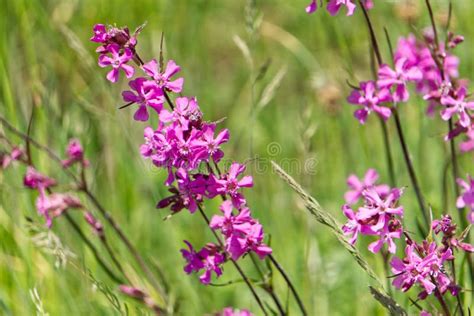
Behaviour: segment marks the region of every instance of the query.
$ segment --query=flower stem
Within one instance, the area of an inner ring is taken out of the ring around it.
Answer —
[[[116,256],[112,248],[108,242],[105,236],[103,236],[99,238],[101,239],[101,240],[113,262],[117,268],[128,282],[131,283],[132,283],[130,279],[125,272],[122,266]]]
[[[91,241],[87,237],[82,231],[79,226],[71,216],[68,212],[64,212],[64,216],[68,222],[74,230],[84,242],[91,251],[98,263],[112,280],[118,284],[123,284],[123,280],[114,273],[101,257],[97,249]]]
[[[120,239],[125,245],[134,258],[137,263],[148,278],[153,287],[158,291],[164,296],[165,296],[162,289],[159,284],[154,275],[148,267],[144,260],[141,256],[138,251],[124,233],[118,224],[114,219],[110,213],[103,207],[97,199],[87,188],[83,188],[82,190],[85,194],[111,226]]]
[[[390,182],[392,187],[396,187],[396,180],[393,161],[390,144],[390,140],[389,138],[387,126],[385,122],[381,117],[379,120],[383,135],[384,144],[386,157],[387,164],[389,171]]]
[[[279,311],[280,315],[284,316],[287,315],[278,297],[275,293],[274,288],[272,282],[268,282],[266,277],[256,260],[254,253],[250,253],[249,256],[260,276],[262,280],[263,284],[263,288],[272,298]]]
[[[359,3],[361,7],[368,27],[371,40],[373,49],[375,53],[377,61],[379,66],[383,64],[381,55],[378,43],[376,39],[375,32],[373,26],[366,8],[361,0],[359,0]]]
[[[403,153],[404,159],[406,163],[410,178],[416,194],[419,206],[426,224],[428,228],[430,224],[429,216],[426,209],[424,200],[416,175],[407,145],[405,139],[402,128],[397,108],[393,108],[393,112],[396,125],[397,133],[398,134]]]
[[[286,273],[282,267],[278,262],[273,256],[271,253],[269,256],[268,256],[270,260],[274,265],[285,280],[291,291],[297,302],[302,314],[306,316],[307,314],[305,307],[294,286]]]

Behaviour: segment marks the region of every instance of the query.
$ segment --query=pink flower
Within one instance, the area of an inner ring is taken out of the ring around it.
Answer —
[[[93,28],[94,34],[90,39],[91,41],[99,43],[105,43],[109,38],[109,34],[107,33],[106,26],[103,24],[95,24]]]
[[[136,92],[130,91],[124,91],[122,94],[124,101],[130,103],[136,103],[139,107],[134,115],[134,119],[138,121],[147,121],[149,117],[147,106],[153,109],[159,114],[163,108],[164,98],[162,90],[152,81],[148,81],[147,79],[141,77],[129,82],[129,86]]]
[[[170,78],[180,71],[181,68],[172,60],[169,60],[166,67],[164,73],[159,73],[158,65],[157,61],[154,59],[142,66],[143,70],[154,79],[161,88],[166,89],[175,93],[179,93],[182,91],[182,87],[184,82],[184,78],[179,78],[175,80],[171,81]]]
[[[81,208],[82,206],[81,202],[76,198],[67,194],[53,193],[49,195],[39,195],[36,201],[36,207],[39,214],[45,217],[47,226],[50,228],[52,225],[52,218],[58,217],[65,211],[70,208]]]
[[[315,12],[316,11],[318,7],[317,4],[317,0],[312,0],[310,4],[306,7],[306,13],[310,14]]]
[[[208,244],[197,253],[192,246],[188,241],[184,241],[187,245],[189,249],[181,249],[182,254],[187,263],[183,270],[188,274],[194,272],[198,272],[204,269],[204,273],[200,277],[200,282],[206,285],[210,283],[212,273],[213,271],[218,278],[222,274],[222,270],[220,266],[224,263],[225,257],[218,251],[218,247],[213,243]]]
[[[213,216],[209,225],[212,229],[217,230],[221,230],[222,234],[226,237],[231,237],[235,233],[240,233],[244,234],[250,225],[255,223],[255,220],[251,217],[249,208],[243,207],[238,213],[235,217],[233,214],[233,205],[230,200],[226,200],[221,204],[220,209],[223,212],[224,216],[216,215]]]
[[[244,309],[240,310],[235,309],[235,310],[231,307],[226,307],[220,312],[215,315],[218,316],[253,316],[253,314],[249,312],[250,311]]]
[[[201,157],[205,160],[212,158],[214,162],[218,163],[224,155],[223,151],[220,149],[220,145],[224,143],[228,142],[230,135],[227,129],[220,131],[218,135],[214,139],[214,135],[216,126],[215,124],[209,124],[211,125],[206,125],[200,138],[196,140],[193,144]]]
[[[384,215],[395,215],[403,217],[403,211],[404,211],[402,206],[396,206],[397,203],[403,191],[395,188],[391,190],[389,194],[385,197],[383,197],[374,189],[368,189],[363,192],[363,195],[365,199],[365,205],[359,208],[357,215],[358,220],[367,220],[372,219],[376,223],[372,226],[372,230],[377,231],[383,228],[387,221],[387,217]]]
[[[474,101],[464,101],[467,94],[467,89],[462,85],[455,93],[455,97],[448,95],[441,98],[441,102],[446,108],[441,111],[441,115],[442,119],[446,121],[452,118],[455,113],[459,118],[459,122],[461,126],[466,127],[470,126],[471,122],[471,118],[467,110],[474,110]]]
[[[111,44],[107,46],[107,51],[112,55],[110,56],[104,54],[100,55],[99,60],[99,66],[102,67],[112,66],[112,70],[107,74],[107,79],[112,82],[117,82],[119,75],[119,71],[121,68],[124,72],[127,78],[131,78],[134,73],[134,68],[127,64],[133,57],[133,53],[129,48],[125,48],[121,54],[120,51],[120,47],[116,44]]]
[[[72,165],[77,162],[81,163],[84,167],[88,167],[89,163],[85,158],[84,160],[84,151],[82,146],[79,140],[75,139],[71,139],[68,144],[66,153],[68,158],[67,159],[62,161],[62,165],[66,168],[71,166]]]
[[[327,9],[332,16],[334,16],[338,13],[342,6],[346,6],[347,8],[347,14],[345,15],[349,16],[353,15],[356,5],[351,1],[353,0],[329,0],[329,1],[327,5]]]
[[[474,210],[474,178],[469,175],[468,176],[468,180],[466,181],[462,179],[457,179],[457,181],[458,185],[462,187],[462,192],[460,196],[458,198],[456,203],[456,207],[460,209],[465,207],[469,208],[470,212],[470,214],[468,214],[468,218],[471,224],[474,224],[473,216]]]
[[[377,89],[373,81],[369,81],[365,82],[360,82],[360,90],[354,90],[348,98],[348,102],[352,104],[362,106],[363,108],[355,111],[354,116],[358,119],[361,124],[365,123],[369,114],[372,112],[376,113],[386,121],[391,115],[391,109],[387,107],[381,105],[381,104],[392,101],[391,100],[390,90],[384,88],[382,89]]]
[[[471,125],[471,129],[466,132],[467,140],[464,141],[459,144],[460,150],[460,151],[465,153],[466,152],[473,151],[474,149],[474,126]]]
[[[13,161],[19,161],[23,158],[24,154],[23,150],[18,147],[13,147],[13,148],[10,153],[0,153],[0,166],[2,169],[6,169]]]
[[[395,90],[392,97],[394,102],[405,102],[409,99],[409,94],[406,86],[408,81],[416,81],[421,80],[423,76],[420,70],[416,67],[410,67],[406,58],[401,58],[395,61],[395,70],[391,69],[388,65],[382,65],[378,72],[378,78],[377,85],[381,88],[390,88],[395,87]]]
[[[191,126],[192,127],[201,127],[201,123],[202,115],[196,98],[178,97],[175,101],[175,106],[174,110],[170,112],[166,109],[163,109],[160,114],[160,120],[164,123],[172,123],[176,122],[180,124],[181,128],[185,131],[189,130]]]
[[[245,228],[241,227],[240,226],[240,230],[243,230],[243,234],[239,232],[231,235],[226,241],[226,249],[230,254],[233,260],[238,260],[242,256],[250,251],[252,251],[259,256],[262,260],[268,255],[272,253],[272,249],[263,243],[264,234],[263,233],[263,227],[257,221],[253,225],[246,225]]]
[[[108,45],[113,44],[117,45],[121,48],[129,48],[133,52],[137,43],[136,38],[141,30],[141,27],[136,30],[131,37],[130,32],[127,27],[122,28],[112,27],[108,28],[103,24],[96,24],[93,29],[94,35],[89,39],[93,42],[104,44],[96,49],[96,52],[103,54],[108,52]]]
[[[46,177],[48,176],[43,175],[37,171],[32,167],[28,167],[23,181],[25,186],[32,189],[36,189],[39,191],[40,195],[44,195],[47,188],[51,187],[55,185],[56,185],[56,181],[53,179]]]
[[[371,188],[375,189],[380,195],[386,195],[390,190],[389,185],[376,185],[379,175],[375,169],[369,169],[361,181],[357,176],[353,174],[349,176],[347,180],[347,184],[351,190],[347,191],[344,196],[346,202],[350,205],[357,203],[361,196],[364,190]]]
[[[84,214],[84,218],[89,225],[92,229],[94,233],[96,233],[99,237],[103,237],[104,235],[103,229],[103,225],[95,218],[93,214],[89,212],[85,212]]]
[[[385,226],[380,230],[375,233],[380,239],[368,245],[368,249],[373,253],[377,253],[380,251],[384,244],[388,244],[388,251],[393,254],[396,252],[396,245],[393,240],[395,238],[400,239],[403,233],[402,226],[399,220],[393,218],[389,218],[389,219],[385,221]]]
[[[359,222],[356,217],[355,213],[349,205],[343,205],[342,209],[344,214],[348,219],[347,223],[343,225],[342,229],[345,235],[350,235],[349,243],[350,242],[353,246],[357,240],[359,233],[360,233],[364,230],[366,226]],[[372,232],[369,228],[368,233],[372,233]]]
[[[392,284],[397,288],[405,292],[407,291],[415,284],[421,285],[424,290],[420,295],[421,299],[432,293],[438,285],[442,293],[447,290],[452,281],[444,274],[443,265],[445,261],[454,259],[452,252],[449,248],[446,252],[439,253],[435,243],[425,243],[422,247],[418,247],[416,244],[408,245],[405,250],[406,256],[403,261],[396,257],[392,259],[391,264],[393,273],[397,275]],[[416,252],[422,253],[423,257]],[[437,284],[433,283],[434,280]]]
[[[234,205],[238,208],[245,204],[245,200],[242,194],[238,192],[241,188],[253,186],[253,181],[251,176],[244,176],[239,181],[238,176],[245,171],[245,166],[238,163],[233,163],[230,167],[228,173],[223,175],[219,178],[215,177],[211,177],[213,184],[210,185],[208,189],[209,190],[210,198],[220,194],[225,194],[230,196]]]
[[[135,287],[124,285],[120,285],[119,288],[120,291],[126,295],[136,299],[143,300],[148,296],[141,290]]]
[[[433,232],[437,235],[442,234],[442,243],[446,249],[450,249],[454,250],[460,249],[466,252],[474,253],[474,246],[470,244],[464,242],[465,236],[456,236],[456,232],[457,226],[452,222],[452,218],[448,215],[444,215],[440,220],[433,220],[431,225]]]
[[[203,201],[203,196],[206,190],[207,182],[201,174],[195,175],[192,178],[183,168],[179,168],[176,172],[176,177],[178,185],[178,189],[172,187],[169,191],[175,194],[162,200],[157,204],[157,208],[165,208],[172,204],[171,210],[174,212],[178,212],[184,208],[187,208],[192,214],[196,211],[199,203]]]

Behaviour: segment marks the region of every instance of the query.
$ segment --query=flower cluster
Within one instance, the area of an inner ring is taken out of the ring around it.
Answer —
[[[437,44],[432,31],[428,30],[424,32],[423,40],[418,40],[414,35],[410,35],[406,38],[400,38],[395,54],[395,59],[405,59],[408,66],[416,69],[421,73],[421,77],[417,78],[415,82],[417,92],[422,95],[424,99],[428,101],[428,114],[432,116],[439,107],[442,120],[447,121],[452,120],[455,128],[444,138],[448,140],[461,135],[465,135],[466,141],[460,143],[461,152],[467,152],[474,149],[474,122],[473,118],[474,114],[474,102],[468,99],[468,80],[459,79],[459,58],[452,54],[452,50],[459,44],[463,42],[463,37],[449,33],[447,40],[447,45],[442,44]]]
[[[218,244],[208,244],[199,251],[195,251],[191,244],[185,240],[188,248],[181,251],[187,263],[184,269],[186,273],[204,271],[200,278],[201,282],[208,285],[213,271],[219,277],[222,273],[222,265],[227,260],[237,260],[249,252],[253,252],[262,258],[271,253],[271,248],[265,245],[262,225],[252,216],[241,189],[253,186],[253,177],[243,175],[245,166],[236,162],[232,163],[228,170],[222,174],[218,165],[224,155],[221,146],[229,140],[229,130],[219,129],[217,123],[204,121],[202,112],[195,97],[186,97],[181,95],[184,79],[175,75],[182,69],[173,60],[169,60],[165,68],[155,59],[144,63],[136,52],[136,36],[140,29],[131,36],[127,28],[119,29],[98,24],[94,28],[94,35],[90,40],[103,44],[99,48],[99,66],[112,66],[112,70],[106,77],[114,83],[118,77],[118,69],[123,69],[129,79],[135,74],[135,69],[127,63],[132,59],[144,75],[129,81],[130,90],[122,93],[126,106],[134,104],[138,106],[134,116],[134,120],[145,121],[149,119],[149,107],[156,112],[159,122],[155,128],[147,127],[143,130],[145,142],[140,148],[141,155],[152,162],[154,166],[166,170],[167,176],[165,183],[171,194],[157,203],[157,208],[169,207],[173,214],[185,209],[194,214],[198,209],[204,214],[204,203],[206,199],[222,198],[221,210],[224,215],[215,215],[209,223],[211,230],[222,232],[223,242]],[[165,109],[165,103],[169,105],[170,109]],[[173,94],[181,94],[173,99]]]
[[[465,235],[456,236],[457,225],[453,222],[451,216],[447,215],[443,215],[441,219],[432,221],[431,228],[435,235],[441,235],[442,237],[441,244],[444,246],[445,250],[450,249],[454,252],[456,250],[462,250],[466,252],[474,252],[474,247],[470,244],[464,242]]]
[[[424,299],[429,295],[437,291],[441,294],[445,293],[449,290],[453,296],[457,295],[459,288],[447,274],[445,267],[448,261],[454,260],[452,250],[438,247],[436,242],[423,241],[420,245],[412,241],[406,247],[404,260],[394,256],[391,262],[392,271],[396,276],[392,283],[395,287],[405,292],[409,290],[413,285],[417,284],[421,286],[422,290],[418,295],[419,299]]]
[[[368,248],[371,252],[376,253],[380,251],[385,243],[388,245],[388,250],[391,254],[396,252],[396,246],[393,240],[401,238],[403,232],[400,219],[403,217],[403,206],[396,206],[403,192],[403,190],[397,188],[391,189],[386,185],[375,185],[379,174],[375,170],[371,169],[367,171],[363,181],[359,180],[355,175],[351,175],[348,179],[348,184],[351,190],[345,194],[346,203],[342,208],[344,214],[349,221],[342,228],[344,233],[350,236],[350,243],[354,244],[358,238],[359,234],[376,236],[378,240],[371,243]],[[356,204],[361,197],[364,203],[355,211],[351,205]]]
[[[213,271],[218,278],[222,273],[221,265],[224,263],[225,259],[224,255],[220,251],[219,247],[213,243],[209,243],[199,251],[195,251],[191,244],[187,241],[184,241],[188,247],[188,249],[181,249],[182,256],[184,257],[187,262],[186,266],[184,267],[184,271],[188,274],[194,272],[198,272],[202,270],[205,272],[200,276],[200,281],[204,284],[209,284],[211,280],[211,275]]]
[[[433,220],[431,224],[431,229],[435,237],[440,235],[441,239],[438,243],[433,237],[426,240],[419,244],[407,237],[407,246],[405,250],[405,259],[394,257],[391,262],[392,271],[395,275],[393,285],[404,292],[409,290],[415,284],[421,286],[422,290],[418,295],[419,299],[424,299],[429,295],[434,293],[438,296],[449,292],[454,296],[458,295],[460,288],[449,274],[446,268],[447,263],[455,260],[454,253],[459,250],[471,253],[474,252],[474,246],[463,241],[466,236],[463,234],[456,236],[457,226],[453,222],[449,215],[444,215],[441,219]]]
[[[452,50],[463,41],[462,36],[456,36],[450,33],[448,37],[447,46],[443,44],[436,45],[431,31],[425,31],[423,40],[419,40],[413,35],[399,39],[398,44],[394,53],[393,68],[386,64],[381,65],[378,71],[377,80],[361,82],[358,88],[354,89],[348,98],[348,103],[361,107],[353,113],[361,124],[365,123],[369,114],[373,112],[385,120],[389,118],[392,112],[390,104],[396,105],[401,102],[406,102],[410,99],[408,84],[413,83],[416,90],[428,103],[428,114],[432,116],[439,107],[441,119],[445,121],[452,120],[454,127],[444,139],[448,140],[464,134],[467,139],[459,144],[461,152],[466,152],[474,150],[474,101],[469,100],[468,95],[467,80],[459,80],[459,58],[452,54]]]
[[[342,7],[346,7],[347,11],[346,15],[349,16],[353,15],[356,8],[355,0],[329,0],[326,7],[328,12],[333,16],[338,14]],[[310,14],[315,12],[317,10],[318,6],[317,0],[312,0],[306,8],[306,12]],[[362,0],[362,3],[366,9],[373,9],[373,0]],[[320,6],[323,6],[323,2],[324,1],[320,0]]]

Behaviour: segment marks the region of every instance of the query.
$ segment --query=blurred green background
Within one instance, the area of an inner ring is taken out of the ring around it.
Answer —
[[[143,59],[158,57],[161,31],[165,33],[165,59],[173,59],[181,66],[185,82],[184,95],[196,95],[207,120],[226,118],[223,125],[231,130],[231,142],[225,146],[227,158],[239,161],[250,159],[248,171],[254,175],[255,187],[246,191],[250,206],[271,239],[274,255],[283,265],[301,293],[311,315],[372,315],[385,313],[368,293],[369,279],[329,231],[310,217],[297,197],[271,170],[270,159],[278,162],[342,222],[341,207],[347,174],[354,172],[361,176],[370,166],[379,169],[383,182],[388,182],[379,123],[373,116],[363,127],[352,116],[353,109],[344,102],[350,90],[344,81],[370,80],[369,43],[361,10],[352,17],[330,17],[324,9],[309,17],[303,10],[309,1],[260,0],[256,1],[188,0],[80,0],[17,0],[3,1],[0,10],[0,113],[25,132],[32,107],[37,107],[32,136],[63,154],[69,138],[76,137],[82,141],[91,164],[88,175],[97,196],[118,221],[148,262],[160,265],[170,283],[173,297],[180,302],[180,315],[198,315],[215,312],[226,306],[247,308],[258,314],[258,308],[246,287],[240,284],[223,287],[204,287],[196,277],[182,273],[183,260],[179,252],[185,238],[198,247],[213,239],[200,219],[183,212],[167,221],[162,220],[168,213],[154,208],[156,202],[167,194],[163,182],[165,175],[140,158],[139,151],[144,125],[132,120],[132,108],[118,110],[126,80],[112,86],[105,78],[106,71],[96,66],[96,44],[89,42],[94,23],[126,25],[133,29],[144,22],[148,22],[139,39],[138,51]],[[55,220],[53,231],[76,256],[65,267],[55,266],[56,258],[37,245],[25,216],[32,217],[40,228],[43,222],[36,214],[34,204],[35,194],[22,188],[23,167],[18,166],[0,173],[0,315],[34,315],[41,306],[51,315],[112,315],[116,313],[104,294],[79,270],[90,269],[95,278],[116,289],[63,218]],[[445,211],[455,213],[452,180],[448,172],[448,195],[442,194],[444,167],[448,154],[443,138],[447,126],[438,118],[426,118],[424,103],[418,95],[400,109],[404,128],[423,190],[436,216]],[[398,37],[427,26],[429,21],[422,1],[401,1],[377,1],[372,15],[385,58],[389,56],[382,30],[386,27],[394,44]],[[461,59],[461,76],[472,78],[474,64],[472,56],[474,2],[457,0],[454,4],[453,30],[466,36],[466,42],[455,51]],[[409,187],[403,199],[408,226],[420,215],[401,154],[394,127],[391,121],[389,126],[398,183]],[[34,161],[42,171],[62,181],[62,188],[68,189],[68,182],[58,167],[40,152],[33,150]],[[129,272],[132,260],[107,226],[107,235]],[[358,244],[378,273],[383,276],[381,259],[366,252],[366,241]],[[446,20],[447,0],[435,3],[436,17],[441,24]],[[473,172],[472,155],[461,157],[461,173]],[[220,283],[238,278],[234,269],[228,264]],[[280,278],[275,277],[277,292],[284,299],[288,291]],[[140,314],[131,300],[118,295],[130,308],[130,313]],[[266,64],[269,70],[253,85],[254,79]],[[244,267],[250,276],[258,276],[245,259]],[[148,289],[148,283],[136,276],[137,284]],[[35,289],[41,299],[32,300],[31,292]],[[396,294],[400,303],[407,304],[405,296]],[[290,309],[297,315],[297,306],[291,300]],[[80,213],[70,213],[82,223]],[[208,211],[218,208],[209,204]]]

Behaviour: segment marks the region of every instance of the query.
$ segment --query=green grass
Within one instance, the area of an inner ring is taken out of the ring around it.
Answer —
[[[257,313],[258,307],[243,284],[216,288],[202,286],[196,276],[186,276],[182,271],[183,261],[179,252],[184,238],[200,246],[213,238],[199,219],[184,212],[164,222],[165,211],[155,210],[155,203],[166,194],[163,182],[165,176],[140,158],[138,146],[142,141],[143,126],[133,121],[131,109],[117,110],[126,81],[111,86],[105,79],[105,71],[96,66],[95,44],[88,42],[93,24],[100,22],[135,27],[147,21],[147,25],[139,38],[139,52],[144,59],[158,57],[161,31],[166,35],[165,58],[174,59],[183,69],[186,95],[196,95],[207,120],[227,118],[223,123],[231,132],[231,141],[225,148],[227,157],[240,161],[259,156],[258,170],[255,161],[248,166],[255,179],[255,188],[247,191],[249,203],[271,237],[274,252],[299,289],[311,315],[374,315],[385,313],[368,292],[369,279],[326,228],[315,222],[296,195],[271,171],[270,160],[289,165],[303,164],[311,158],[317,161],[315,173],[287,170],[339,220],[346,176],[353,171],[360,174],[370,167],[380,169],[383,181],[388,182],[380,129],[374,117],[362,128],[352,116],[352,109],[344,100],[349,91],[344,81],[370,79],[367,32],[360,10],[350,19],[342,15],[333,18],[321,10],[311,17],[304,13],[305,1],[256,1],[264,22],[252,39],[247,32],[245,1],[198,0],[192,1],[16,0],[6,2],[0,9],[0,112],[24,132],[33,106],[37,108],[32,136],[62,153],[70,136],[81,138],[91,165],[88,175],[94,191],[149,262],[158,262],[165,272],[174,296],[180,303],[181,315],[200,315],[214,312],[226,306],[248,308]],[[22,189],[23,167],[14,167],[0,174],[0,315],[32,315],[37,311],[28,291],[36,287],[46,311],[53,315],[111,315],[115,313],[110,303],[79,270],[89,269],[97,280],[113,285],[63,218],[56,220],[52,229],[76,255],[75,266],[55,267],[55,257],[36,247],[30,238],[25,215],[41,223],[34,207],[34,194]],[[444,211],[442,190],[443,166],[449,155],[442,137],[447,127],[438,119],[429,119],[424,115],[425,105],[418,96],[400,108],[404,128],[423,190],[436,216]],[[458,48],[462,76],[472,78],[474,64],[471,53],[474,30],[472,23],[474,3],[458,0],[454,6],[454,31],[465,35],[467,42]],[[393,41],[412,30],[396,16],[393,2],[379,1],[372,13],[385,58],[389,56],[381,27],[386,26]],[[420,216],[393,126],[389,125],[398,183],[409,187],[403,201],[406,208],[407,223],[411,224]],[[252,118],[253,110],[262,92],[283,66],[286,72],[271,101]],[[34,160],[40,169],[68,184],[59,168],[40,152],[33,150]],[[254,74],[233,39],[236,34],[249,45],[254,64]],[[106,232],[130,272],[132,260],[107,226]],[[269,58],[272,62],[264,78],[257,83],[252,101],[251,78]],[[364,242],[358,246],[382,277],[383,269],[379,258],[368,254]],[[421,17],[412,23],[419,30],[429,23],[425,8],[421,6]],[[472,156],[461,157],[462,174],[473,171]],[[234,280],[238,276],[229,264],[222,281]],[[277,278],[277,292],[284,298],[287,292],[281,280]],[[455,212],[450,182],[448,212]],[[331,87],[337,89],[332,104],[326,98]],[[438,0],[435,10],[446,11],[447,4]],[[269,153],[269,144],[278,143],[278,153]],[[134,302],[120,296],[135,314]],[[243,263],[250,275],[256,275],[249,264]],[[290,308],[297,315],[297,306],[292,301]],[[395,296],[404,304],[403,295]],[[70,212],[79,221],[81,215]]]

